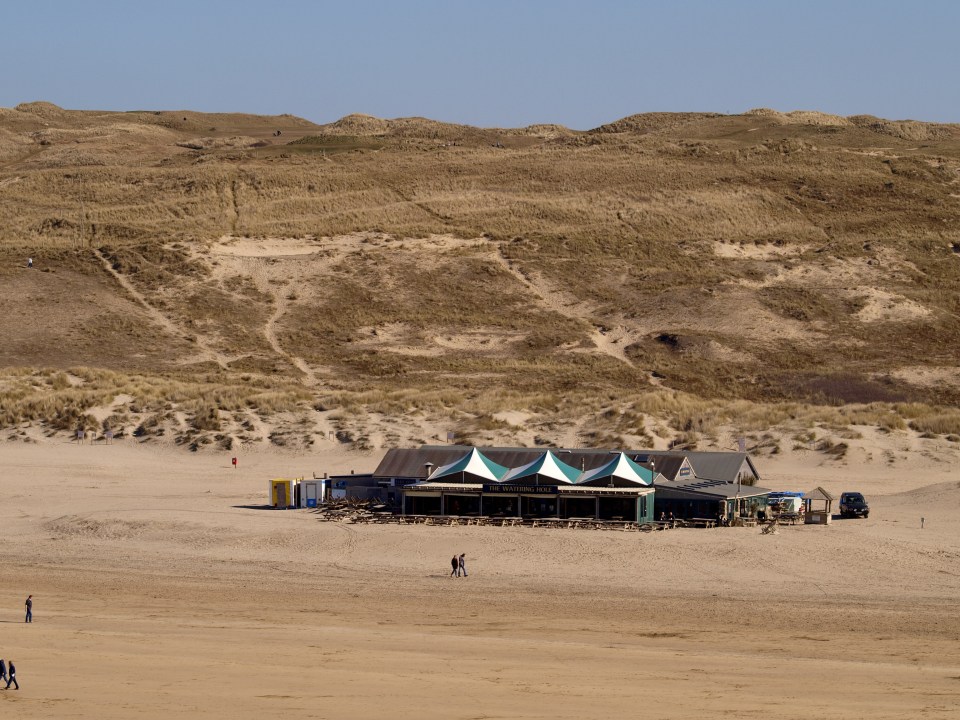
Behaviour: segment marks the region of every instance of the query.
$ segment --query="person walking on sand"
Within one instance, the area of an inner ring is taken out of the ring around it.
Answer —
[[[459,571],[460,567],[458,558],[455,554],[452,558],[451,563],[452,569],[451,573],[451,577],[459,577]]]
[[[12,682],[15,686],[15,689],[20,690],[18,682],[16,678],[16,669],[13,661],[10,659],[8,673],[8,678],[6,684],[5,689],[9,689]]]
[[[6,681],[7,677],[7,670],[5,662],[3,659],[0,659],[0,681]]]
[[[458,558],[458,568],[463,577],[467,577],[467,572],[465,568],[465,554],[460,554]]]
[[[25,622],[28,623],[32,623],[32,607],[33,603],[32,594],[28,596],[25,602],[25,607],[26,611]]]

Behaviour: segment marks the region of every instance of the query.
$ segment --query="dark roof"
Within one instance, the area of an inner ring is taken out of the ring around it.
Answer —
[[[655,456],[655,470],[668,477],[672,477],[667,471],[675,462],[677,470],[684,457],[689,459],[697,478],[736,483],[738,473],[745,460],[756,476],[760,477],[747,453],[716,451],[667,451],[633,450],[624,452],[633,460],[649,468],[649,456]],[[426,478],[425,464],[430,462],[432,470],[455,461],[470,451],[473,446],[449,445],[426,445],[419,448],[397,448],[389,450],[372,475],[382,478]],[[531,462],[549,449],[563,462],[581,470],[588,470],[601,466],[609,460],[611,455],[619,451],[604,449],[505,448],[501,447],[477,447],[485,456],[494,462],[509,468],[516,468]],[[635,458],[647,457],[646,463]]]
[[[438,467],[452,463],[467,453],[470,449],[459,446],[425,446],[418,449],[407,449],[399,448],[389,449],[374,472],[375,477],[425,478],[428,474],[425,467],[426,463],[431,463],[430,472]]]
[[[664,499],[679,498],[694,498],[707,496],[712,499],[726,499],[751,497],[770,494],[770,490],[763,488],[719,481],[695,479],[690,481],[663,483],[656,485],[656,496]]]
[[[648,452],[643,452],[636,454],[627,454],[633,460],[647,469],[651,469],[651,458],[653,461],[653,470],[672,480],[676,478],[681,466],[686,458],[681,454],[675,454],[671,455]]]
[[[636,455],[646,455],[656,457],[659,464],[659,457],[669,457],[679,455],[689,458],[690,462],[697,477],[700,478],[735,482],[739,471],[745,460],[756,477],[760,475],[748,454],[739,452],[723,451],[647,451],[631,451],[627,453],[632,458]]]
[[[426,478],[425,463],[432,463],[431,471],[439,467],[453,462],[471,451],[471,446],[435,445],[409,449],[389,449],[374,473],[374,476],[384,478]],[[551,448],[499,448],[477,447],[480,452],[494,462],[509,468],[520,467],[533,461]],[[606,450],[579,450],[551,449],[559,460],[580,470],[589,470],[600,466],[609,461],[612,451]]]

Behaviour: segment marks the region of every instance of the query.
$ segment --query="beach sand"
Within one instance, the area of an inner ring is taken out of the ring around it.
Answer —
[[[236,470],[227,456],[127,442],[83,448],[64,442],[0,445],[0,480],[3,556],[0,566],[0,657],[15,660],[22,690],[0,690],[1,712],[16,718],[371,718],[597,718],[616,717],[943,718],[960,716],[960,486],[947,463],[921,459],[907,468],[853,463],[847,468],[818,465],[801,455],[759,462],[766,486],[781,489],[863,489],[871,503],[871,518],[819,527],[786,527],[769,536],[755,528],[681,529],[657,533],[518,528],[359,525],[320,522],[312,512],[263,510],[269,477],[373,470],[381,456],[330,451],[300,456],[265,451],[241,456]],[[469,578],[449,578],[449,557],[466,552]],[[34,595],[34,624],[23,624],[23,601]]]

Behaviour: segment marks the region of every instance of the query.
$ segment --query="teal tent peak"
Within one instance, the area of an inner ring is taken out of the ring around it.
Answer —
[[[649,486],[653,485],[654,479],[653,471],[636,463],[625,454],[621,452],[600,467],[585,472],[577,479],[577,484],[589,484],[604,480],[616,480],[622,485],[640,485]]]
[[[515,483],[536,476],[562,484],[574,484],[580,474],[579,470],[561,461],[550,451],[546,451],[532,462],[509,471],[503,478],[501,482],[506,483]]]
[[[428,478],[428,482],[436,481],[443,478],[458,475],[471,475],[490,482],[498,482],[508,472],[508,468],[495,463],[484,455],[476,448],[472,448],[469,452],[454,462],[436,469]]]

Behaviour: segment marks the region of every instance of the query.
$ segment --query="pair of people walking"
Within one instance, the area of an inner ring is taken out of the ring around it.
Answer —
[[[452,569],[451,573],[451,577],[460,577],[461,575],[466,578],[467,574],[465,566],[465,554],[461,554],[458,556],[454,555],[451,560],[451,565]]]
[[[4,689],[9,689],[11,682],[15,687],[15,689],[20,690],[16,675],[16,668],[14,663],[11,659],[8,667],[6,666],[4,660],[0,658],[0,681],[6,680],[6,685]]]

